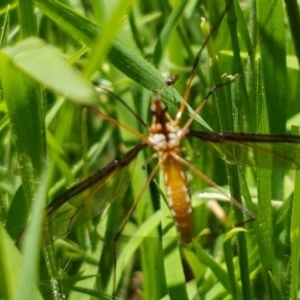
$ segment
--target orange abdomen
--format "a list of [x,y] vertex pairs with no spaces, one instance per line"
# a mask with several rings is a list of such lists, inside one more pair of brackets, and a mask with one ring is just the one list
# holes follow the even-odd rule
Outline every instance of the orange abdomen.
[[164,180],[166,188],[166,193],[169,207],[177,225],[177,227],[181,235],[181,239],[183,243],[189,243],[192,238],[192,212],[191,201],[188,188],[187,189],[186,178],[185,173],[183,172],[181,163],[176,160],[173,157],[169,156],[163,161],[164,176]]

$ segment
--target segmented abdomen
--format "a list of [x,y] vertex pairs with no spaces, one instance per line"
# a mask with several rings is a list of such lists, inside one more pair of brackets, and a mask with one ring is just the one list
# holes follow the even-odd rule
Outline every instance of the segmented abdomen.
[[164,180],[165,184],[168,203],[172,214],[173,215],[179,231],[181,235],[181,241],[184,243],[189,243],[192,238],[192,210],[190,197],[186,182],[186,178],[185,174],[182,169],[182,164],[176,160],[172,156],[168,156],[167,158],[163,160]]

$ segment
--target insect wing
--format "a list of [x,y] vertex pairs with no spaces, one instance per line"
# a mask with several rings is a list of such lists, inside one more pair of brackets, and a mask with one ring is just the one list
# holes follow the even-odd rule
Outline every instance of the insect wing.
[[124,192],[129,184],[130,177],[128,174],[128,166],[134,159],[142,148],[146,145],[142,144],[139,144],[119,159],[112,162],[86,179],[79,182],[56,198],[47,206],[46,211],[47,216],[51,219],[52,231],[57,237],[64,235],[79,224],[85,223],[88,220],[100,215],[110,203],[116,200],[120,195],[124,196]]
[[294,135],[271,135],[263,134],[233,133],[207,132],[195,131],[191,130],[188,134],[188,136],[195,137],[207,142],[212,142],[220,154],[228,163],[237,164],[255,165],[255,166],[267,168],[296,169],[300,169],[300,159],[299,155],[300,151],[300,136]]

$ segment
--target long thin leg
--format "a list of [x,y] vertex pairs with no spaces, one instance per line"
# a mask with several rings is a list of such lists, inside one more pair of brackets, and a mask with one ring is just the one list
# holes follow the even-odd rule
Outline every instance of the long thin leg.
[[229,200],[230,202],[244,213],[250,217],[250,218],[255,219],[255,217],[249,210],[244,207],[235,199],[230,196],[211,179],[202,172],[196,168],[186,160],[174,153],[171,154],[174,159],[175,159],[179,162],[187,167],[201,178],[207,183],[211,186],[215,188],[217,190]]
[[133,213],[134,213],[135,209],[139,202],[142,197],[142,196],[159,170],[160,167],[162,162],[158,162],[154,168],[151,172],[147,180],[143,186],[138,196],[130,208],[128,212],[122,222],[120,226],[113,239],[113,261],[114,265],[113,284],[113,296],[115,296],[116,290],[116,271],[117,261],[116,245],[118,241],[120,236],[129,220]]

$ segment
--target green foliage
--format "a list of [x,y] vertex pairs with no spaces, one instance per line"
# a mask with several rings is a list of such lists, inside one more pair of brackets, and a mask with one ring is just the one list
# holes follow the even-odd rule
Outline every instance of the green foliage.
[[[159,95],[167,105],[171,116],[175,116],[185,91],[194,61],[200,48],[205,44],[195,72],[183,121],[193,115],[192,129],[280,134],[299,131],[292,127],[299,124],[299,73],[298,56],[299,34],[295,34],[299,18],[294,7],[297,1],[289,1],[286,12],[281,1],[195,1],[127,1],[124,7],[124,1],[68,1],[68,5],[58,1],[37,0],[33,1],[19,1],[13,5],[1,3],[0,12],[1,153],[0,212],[0,298],[9,299],[83,299],[87,298],[110,299],[115,292],[117,299],[250,299],[299,299],[299,293],[299,173],[284,167],[272,169],[271,145],[256,156],[257,166],[226,164],[219,156],[224,154],[222,145],[217,148],[194,139],[185,141],[183,154],[196,169],[200,170],[256,216],[254,221],[243,224],[251,215],[228,203],[229,195],[223,203],[214,202],[225,197],[206,183],[194,172],[186,167],[194,210],[194,239],[190,246],[182,246],[178,240],[176,228],[164,201],[164,189],[160,174],[148,179],[157,162],[150,149],[141,151],[134,162],[104,179],[98,187],[91,188],[56,211],[49,220],[44,212],[46,197],[49,202],[77,181],[102,168],[140,142],[140,138],[135,132],[146,135],[147,130],[140,121],[151,124],[150,106],[153,95]],[[192,113],[215,85],[219,85],[199,115]],[[179,74],[179,80],[172,86],[166,86],[163,73]],[[112,123],[110,118],[130,127],[132,131]],[[114,241],[119,228],[124,226],[120,236]],[[103,113],[98,115],[90,107],[98,108]],[[128,215],[136,201],[138,202],[132,215]],[[97,93],[90,81],[100,86]],[[225,215],[216,217],[218,208]]]

